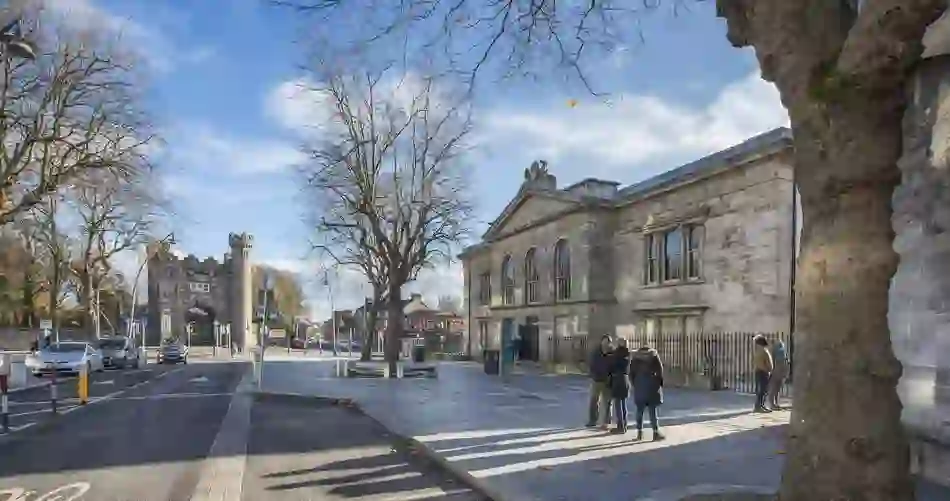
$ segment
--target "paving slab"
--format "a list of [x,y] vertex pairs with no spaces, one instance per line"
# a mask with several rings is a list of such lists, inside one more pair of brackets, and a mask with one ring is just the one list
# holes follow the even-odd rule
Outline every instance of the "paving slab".
[[[438,365],[440,378],[432,380],[353,379],[333,377],[333,363],[315,361],[310,363],[272,364],[265,369],[264,388],[268,390],[355,399],[365,411],[397,433],[419,441],[451,467],[479,483],[497,501],[588,501],[592,499],[652,499],[654,494],[668,497],[700,488],[743,487],[759,491],[777,489],[784,460],[784,439],[789,414],[784,412],[761,415],[750,414],[754,397],[730,392],[668,389],[660,415],[667,441],[636,443],[630,435],[613,435],[584,428],[588,382],[583,376],[526,373],[503,379],[482,374],[478,365],[447,361]],[[919,501],[950,500],[950,491],[922,483]]]

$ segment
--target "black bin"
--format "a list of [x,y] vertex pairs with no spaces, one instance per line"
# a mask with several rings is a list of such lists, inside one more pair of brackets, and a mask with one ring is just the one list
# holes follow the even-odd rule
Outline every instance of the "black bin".
[[490,375],[498,375],[500,366],[500,350],[484,350],[484,373]]
[[412,358],[413,362],[420,363],[425,361],[425,345],[415,345],[412,349]]

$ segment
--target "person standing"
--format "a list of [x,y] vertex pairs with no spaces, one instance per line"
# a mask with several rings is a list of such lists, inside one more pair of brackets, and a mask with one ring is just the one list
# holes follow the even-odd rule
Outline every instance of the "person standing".
[[658,408],[663,402],[663,389],[664,379],[662,362],[657,351],[649,346],[642,346],[632,354],[629,372],[634,394],[634,403],[636,407],[636,417],[637,433],[636,440],[642,440],[643,419],[645,411],[649,411],[650,418],[653,431],[653,440],[657,441],[666,438],[659,432],[658,413]]
[[608,384],[610,369],[611,340],[609,336],[605,335],[601,339],[599,344],[590,356],[589,365],[589,376],[591,380],[591,388],[589,398],[588,414],[589,418],[586,426],[590,428],[598,426],[598,420],[603,419],[600,427],[607,428],[610,423],[610,394]]
[[753,412],[758,413],[767,413],[772,411],[765,407],[770,377],[773,369],[773,360],[768,348],[768,340],[762,335],[757,335],[754,339],[754,352],[753,357],[756,400]]
[[787,351],[783,341],[779,340],[772,345],[771,355],[773,360],[773,368],[770,376],[767,402],[771,410],[783,410],[779,403],[779,395],[784,384],[789,374],[790,366]]
[[617,346],[613,351],[611,356],[609,382],[615,419],[617,424],[612,433],[622,434],[627,432],[627,410],[626,401],[629,395],[629,386],[628,373],[630,362],[630,352],[626,345],[626,339],[620,338],[617,342]]

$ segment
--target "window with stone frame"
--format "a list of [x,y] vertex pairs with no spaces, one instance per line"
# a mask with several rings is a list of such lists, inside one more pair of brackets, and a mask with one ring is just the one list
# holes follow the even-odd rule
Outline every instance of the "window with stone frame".
[[479,334],[479,345],[482,350],[489,349],[488,341],[489,343],[489,322],[486,320],[478,320]]
[[515,290],[515,286],[514,269],[511,260],[511,256],[505,256],[502,262],[501,268],[502,302],[505,305],[510,305],[514,304]]
[[524,263],[525,299],[525,303],[535,303],[539,301],[539,284],[540,278],[536,258],[536,248],[531,248],[526,252]]
[[689,280],[699,280],[702,276],[702,243],[704,232],[702,225],[687,224],[660,231],[646,234],[644,238],[644,285],[651,285],[661,283],[674,283]]
[[686,257],[685,261],[686,269],[686,279],[700,279],[702,275],[702,241],[704,229],[701,225],[689,225],[684,227],[685,231],[685,237]]
[[645,262],[644,283],[649,285],[658,283],[660,274],[660,262],[659,257],[661,249],[660,240],[655,233],[645,235]]
[[491,284],[491,272],[486,272],[479,275],[479,293],[478,291],[479,304],[484,306],[490,304],[492,295]]
[[569,244],[567,240],[561,239],[556,243],[554,251],[554,274],[555,296],[555,300],[567,300],[571,298],[571,258]]

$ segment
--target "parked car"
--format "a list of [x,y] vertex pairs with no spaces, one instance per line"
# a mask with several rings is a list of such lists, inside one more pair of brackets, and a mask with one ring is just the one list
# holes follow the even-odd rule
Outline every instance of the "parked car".
[[104,371],[103,358],[100,350],[89,343],[78,341],[61,341],[42,348],[35,354],[29,356],[26,360],[26,366],[37,377],[50,374],[54,371],[58,374],[78,374],[83,366],[87,368],[88,373]]
[[103,357],[103,365],[108,368],[118,368],[123,369],[129,367],[135,367],[138,363],[139,353],[134,341],[127,337],[123,336],[115,336],[111,337],[104,337],[99,339],[98,345]]
[[157,359],[159,364],[163,364],[167,363],[176,364],[180,363],[187,364],[188,352],[188,347],[178,342],[170,341],[171,342],[164,343],[160,348]]

